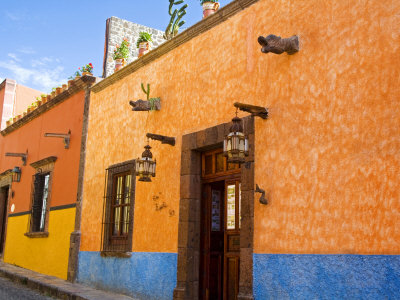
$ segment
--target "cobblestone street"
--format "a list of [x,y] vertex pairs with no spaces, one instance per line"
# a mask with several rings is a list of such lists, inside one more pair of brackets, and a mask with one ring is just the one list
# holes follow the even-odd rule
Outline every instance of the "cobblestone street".
[[36,291],[32,290],[23,284],[19,284],[8,279],[0,276],[0,300],[46,300],[55,299],[57,298],[48,297]]

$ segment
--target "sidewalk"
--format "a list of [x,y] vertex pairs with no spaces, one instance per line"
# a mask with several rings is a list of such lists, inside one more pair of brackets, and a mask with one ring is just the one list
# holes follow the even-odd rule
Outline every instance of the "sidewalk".
[[71,300],[132,300],[135,299],[124,295],[107,292],[88,287],[80,284],[73,283],[51,276],[41,274],[33,271],[8,264],[0,261],[0,275],[19,283],[26,284],[29,288],[38,290],[49,296]]

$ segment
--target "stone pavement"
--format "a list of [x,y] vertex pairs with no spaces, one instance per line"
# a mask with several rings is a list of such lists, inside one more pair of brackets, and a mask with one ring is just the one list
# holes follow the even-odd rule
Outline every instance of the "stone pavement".
[[49,296],[62,299],[75,300],[133,300],[134,298],[119,294],[112,293],[99,290],[75,283],[71,283],[56,277],[45,275],[26,269],[25,269],[12,265],[0,261],[0,275],[1,275],[19,283],[25,284],[30,288],[35,289]]

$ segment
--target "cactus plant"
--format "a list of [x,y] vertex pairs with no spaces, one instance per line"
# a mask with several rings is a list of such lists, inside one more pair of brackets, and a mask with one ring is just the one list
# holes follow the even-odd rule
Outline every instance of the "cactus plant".
[[176,8],[172,14],[172,9],[173,5],[177,5],[181,4],[185,1],[183,0],[179,0],[175,2],[175,0],[169,0],[170,3],[169,8],[169,15],[171,16],[170,21],[165,31],[164,38],[168,40],[171,39],[178,34],[179,28],[183,26],[185,23],[184,19],[181,21],[182,18],[186,13],[185,9],[188,7],[188,4],[183,5],[179,10],[177,9]]
[[145,89],[143,83],[141,83],[141,87],[143,91],[147,96],[147,100],[149,100],[150,88],[150,84],[147,84],[147,90]]

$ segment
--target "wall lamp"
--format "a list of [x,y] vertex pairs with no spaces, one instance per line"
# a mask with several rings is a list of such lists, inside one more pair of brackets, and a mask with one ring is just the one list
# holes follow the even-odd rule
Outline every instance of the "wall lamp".
[[21,176],[21,169],[17,166],[15,166],[12,170],[12,182],[20,182]]
[[148,139],[147,144],[144,148],[146,150],[142,153],[142,157],[136,160],[136,176],[138,176],[140,181],[147,182],[151,182],[151,177],[155,177],[156,173],[156,160],[153,160],[153,155],[151,151],[151,147],[149,144],[149,139],[161,141],[162,144],[168,144],[174,147],[175,143],[175,138],[151,133],[147,133],[146,136]]
[[70,139],[71,134],[71,130],[69,130],[67,134],[55,133],[46,133],[45,132],[44,137],[50,137],[63,138],[64,140],[64,147],[65,149],[69,149]]
[[25,167],[27,160],[28,151],[27,149],[26,153],[15,153],[7,152],[6,151],[5,156],[14,157],[21,157],[23,164]]

